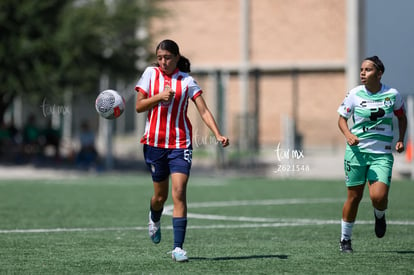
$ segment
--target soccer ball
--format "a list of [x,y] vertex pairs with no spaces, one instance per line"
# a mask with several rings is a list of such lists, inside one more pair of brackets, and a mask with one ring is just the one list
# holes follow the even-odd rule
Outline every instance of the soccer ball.
[[125,100],[117,91],[108,89],[101,92],[96,99],[95,104],[95,108],[99,115],[106,119],[115,119],[122,115],[124,111],[125,107]]

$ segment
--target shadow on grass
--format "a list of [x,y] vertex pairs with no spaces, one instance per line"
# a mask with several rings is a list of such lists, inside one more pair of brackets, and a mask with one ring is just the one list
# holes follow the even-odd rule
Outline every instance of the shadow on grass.
[[288,256],[286,255],[250,255],[248,256],[234,256],[216,257],[212,258],[202,257],[190,257],[190,260],[197,260],[216,261],[235,260],[240,260],[259,259],[277,258],[280,259],[288,259]]

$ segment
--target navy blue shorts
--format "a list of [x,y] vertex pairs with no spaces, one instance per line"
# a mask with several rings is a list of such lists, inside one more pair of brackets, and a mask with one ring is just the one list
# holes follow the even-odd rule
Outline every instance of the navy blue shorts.
[[147,166],[150,171],[154,182],[159,182],[165,180],[172,173],[182,173],[188,175],[190,174],[192,158],[192,148],[182,149],[168,149],[155,147],[144,144],[143,148],[144,152],[144,156]]

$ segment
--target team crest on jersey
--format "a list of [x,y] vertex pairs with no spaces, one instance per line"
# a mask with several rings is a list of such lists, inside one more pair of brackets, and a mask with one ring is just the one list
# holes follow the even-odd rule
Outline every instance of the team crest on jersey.
[[384,106],[389,107],[393,106],[392,105],[392,102],[390,98],[388,97],[387,96],[384,100]]
[[162,102],[160,103],[161,107],[169,107],[169,105],[170,105],[172,101],[170,102]]

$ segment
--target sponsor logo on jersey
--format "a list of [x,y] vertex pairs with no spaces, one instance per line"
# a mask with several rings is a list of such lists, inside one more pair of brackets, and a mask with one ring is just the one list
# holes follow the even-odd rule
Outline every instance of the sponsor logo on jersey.
[[383,131],[385,131],[385,128],[376,126],[374,127],[368,128],[370,127],[364,126],[363,128],[363,132],[366,132],[370,130]]
[[370,108],[376,107],[383,106],[384,102],[382,101],[366,100],[362,100],[364,101],[361,101],[359,105],[363,108],[369,107]]

